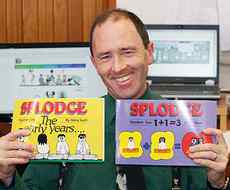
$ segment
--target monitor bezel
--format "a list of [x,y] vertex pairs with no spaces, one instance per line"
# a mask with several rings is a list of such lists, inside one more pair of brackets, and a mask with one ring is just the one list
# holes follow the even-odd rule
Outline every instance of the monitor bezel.
[[171,30],[169,29],[176,30],[182,29],[185,30],[215,30],[217,35],[217,61],[216,59],[217,63],[217,76],[215,77],[170,77],[162,76],[164,77],[156,76],[147,76],[147,80],[151,81],[152,84],[166,83],[167,84],[183,84],[204,84],[205,86],[205,82],[208,80],[213,80],[215,84],[215,85],[219,85],[219,62],[220,64],[219,57],[219,25],[193,25],[171,24],[170,25],[166,24],[146,24],[145,26],[146,30]]

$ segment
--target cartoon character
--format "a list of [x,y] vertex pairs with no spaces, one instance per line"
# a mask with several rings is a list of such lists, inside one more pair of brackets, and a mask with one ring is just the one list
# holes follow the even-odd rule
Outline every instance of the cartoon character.
[[165,142],[166,141],[165,137],[160,137],[159,140],[158,149],[163,150],[167,149],[167,146]]
[[59,73],[57,76],[56,85],[62,85],[62,81],[61,76]]
[[45,85],[45,80],[43,74],[40,74],[39,77],[39,85]]
[[56,85],[55,82],[54,70],[50,70],[50,76],[49,81],[49,85]]
[[49,148],[49,144],[47,144],[47,135],[42,133],[43,134],[39,134],[37,139],[38,143],[37,145],[38,157],[41,158],[46,158],[46,159],[48,158]]
[[22,74],[21,77],[21,85],[25,85],[26,81],[26,78],[24,74]]
[[55,91],[46,91],[46,97],[49,98],[54,98],[55,96]]
[[[26,137],[24,136],[18,136],[17,139],[19,142],[25,142]],[[22,130],[24,128],[19,128],[19,130]]]
[[25,136],[18,136],[17,139],[19,142],[25,142]]
[[62,80],[63,85],[67,85],[67,76],[68,75],[64,74],[63,73]]
[[31,86],[33,84],[35,79],[35,75],[33,70],[29,70],[29,79]]
[[69,147],[66,141],[65,135],[63,134],[59,134],[58,137],[58,141],[56,149],[56,153],[59,155],[62,155],[64,159],[68,159],[69,149]]
[[193,146],[199,144],[198,138],[194,137],[192,137],[190,146]]
[[77,154],[86,155],[90,154],[90,149],[88,144],[86,140],[86,134],[81,133],[78,135],[77,150]]
[[196,137],[192,137],[190,146],[192,146],[200,144],[204,144],[204,140],[201,136],[200,138]]
[[135,148],[135,144],[134,139],[133,137],[129,137],[128,139],[128,143],[127,148],[130,149],[134,149]]
[[118,169],[116,180],[117,187],[119,187],[116,189],[121,190],[127,190],[127,178],[125,173],[122,169]]
[[200,144],[204,144],[204,139],[205,138],[201,137],[198,139],[199,143]]

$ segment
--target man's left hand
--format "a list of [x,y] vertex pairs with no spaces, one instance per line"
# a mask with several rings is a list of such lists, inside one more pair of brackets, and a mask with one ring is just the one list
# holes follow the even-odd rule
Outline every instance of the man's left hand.
[[212,186],[216,188],[220,188],[224,186],[225,182],[225,172],[228,162],[228,148],[222,133],[221,130],[212,128],[208,128],[202,131],[206,134],[216,136],[217,143],[215,144],[205,143],[207,144],[201,144],[190,147],[189,151],[190,151],[189,155],[192,160],[196,163],[202,166],[206,166],[208,169],[208,180]]

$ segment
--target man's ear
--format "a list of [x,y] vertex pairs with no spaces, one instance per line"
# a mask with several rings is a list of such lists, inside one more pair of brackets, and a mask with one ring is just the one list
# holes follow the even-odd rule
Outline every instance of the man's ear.
[[94,56],[92,55],[90,55],[91,62],[92,62],[95,67],[95,63]]
[[154,59],[153,54],[154,50],[154,46],[153,42],[149,42],[149,43],[147,47],[147,57],[148,65],[151,65],[152,64]]

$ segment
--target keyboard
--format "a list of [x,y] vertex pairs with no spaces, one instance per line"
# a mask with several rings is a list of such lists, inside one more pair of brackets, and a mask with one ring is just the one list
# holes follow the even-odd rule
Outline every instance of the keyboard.
[[150,86],[153,91],[155,91],[165,98],[188,98],[207,99],[219,99],[220,97],[220,88],[219,90],[218,86],[208,86],[202,85],[204,86],[192,85],[157,85],[155,84]]

